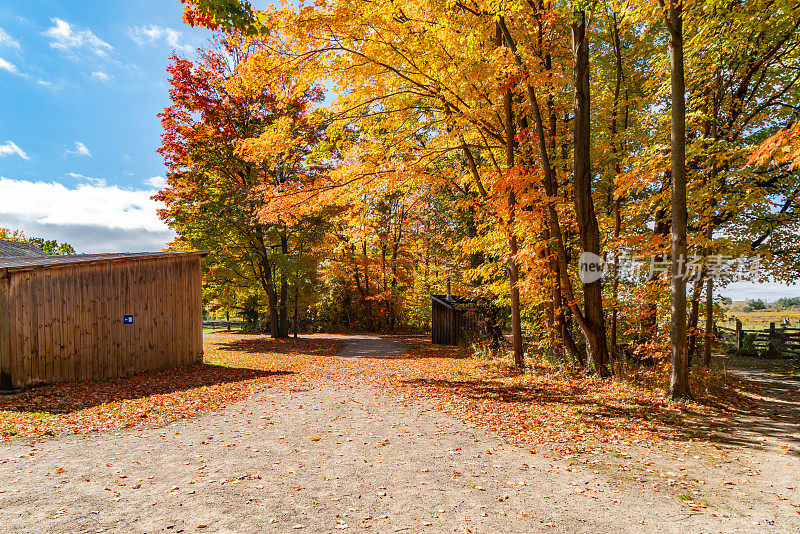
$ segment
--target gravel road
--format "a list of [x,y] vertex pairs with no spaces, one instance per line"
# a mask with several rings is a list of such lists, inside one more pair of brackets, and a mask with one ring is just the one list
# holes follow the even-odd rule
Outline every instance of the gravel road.
[[[367,386],[309,383],[287,391],[269,390],[223,410],[161,428],[54,438],[32,445],[20,440],[0,444],[0,530],[20,532],[458,532],[798,532],[800,525],[768,517],[712,516],[711,511],[691,512],[673,496],[658,493],[521,448],[504,444],[496,437],[418,403],[407,407]],[[345,348],[351,354],[376,349],[372,340],[366,346]]]

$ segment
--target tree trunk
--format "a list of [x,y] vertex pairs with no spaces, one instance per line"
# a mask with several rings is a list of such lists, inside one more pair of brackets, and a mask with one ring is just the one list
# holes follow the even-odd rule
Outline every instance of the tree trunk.
[[702,362],[703,366],[708,367],[710,364],[711,351],[713,338],[713,279],[709,276],[707,280],[706,295],[705,325],[703,353]]
[[[563,291],[563,301],[577,321],[585,337],[588,337],[588,325],[576,301],[569,276],[564,237],[560,225],[559,216],[553,201],[547,201],[546,217],[547,227],[551,237],[555,241],[556,252],[553,264],[556,268],[558,273],[559,286]],[[551,164],[547,144],[547,138],[542,117],[534,87],[526,82],[525,88],[529,106],[528,111],[536,132],[535,136],[543,170],[543,185],[546,193],[550,199],[554,199],[558,193],[558,186],[554,168]],[[505,41],[510,47],[517,65],[524,70],[524,64],[517,50],[516,45],[505,23],[504,17],[500,16],[497,23]],[[561,337],[566,341],[569,334],[569,326],[565,324]]]
[[274,279],[273,267],[265,256],[262,261],[263,268],[266,278],[264,285],[265,292],[267,293],[270,319],[270,334],[273,339],[277,339],[279,336],[279,328],[278,309],[277,296],[275,288]]
[[[513,226],[515,218],[516,203],[515,192],[511,189],[508,202],[509,212],[508,228],[509,236],[509,255],[507,268],[509,276],[513,348],[514,367],[521,370],[524,364],[519,291],[518,284],[519,275],[516,257],[518,250],[517,238]],[[512,90],[507,88],[503,98],[505,117],[506,149],[506,158],[507,170],[511,170],[515,164],[514,150],[515,126],[513,114]]]
[[690,306],[687,337],[688,339],[688,364],[691,365],[692,359],[696,356],[698,332],[699,314],[699,305],[703,284],[703,278],[699,277],[693,284],[693,292]]
[[670,34],[669,43],[671,74],[671,172],[672,176],[671,199],[672,216],[671,235],[672,290],[671,329],[671,374],[669,396],[674,399],[690,398],[687,341],[686,305],[687,303],[685,269],[687,249],[687,215],[685,149],[686,140],[685,125],[685,89],[682,0],[669,3],[667,24]]
[[[551,256],[550,267],[555,281],[552,292],[552,299],[554,311],[554,326],[564,347],[575,359],[581,367],[585,367],[586,359],[582,351],[578,348],[568,327],[565,315],[565,308],[562,291],[561,278],[559,269],[558,260]],[[552,95],[548,95],[547,104],[548,113],[549,149],[554,152],[556,151],[557,127],[557,118],[555,106]],[[550,183],[545,188],[547,194],[553,197],[557,196],[557,186],[554,172],[550,166],[550,171],[544,179]],[[545,69],[548,71],[552,70],[552,59],[549,53],[544,57]],[[546,237],[549,242],[551,234],[548,226],[546,230]],[[556,252],[563,254],[563,247],[557,245],[560,250]],[[556,219],[555,226],[559,225]]]
[[[600,256],[600,235],[592,195],[592,177],[590,159],[590,113],[591,109],[589,75],[589,53],[585,11],[573,12],[572,33],[574,89],[574,202],[582,252]],[[608,358],[605,320],[603,311],[601,279],[583,283],[585,332],[587,344],[587,374],[596,372],[601,376],[608,376],[606,365]]]
[[365,294],[364,301],[366,317],[366,325],[368,331],[374,331],[375,329],[372,306],[372,300],[369,299],[370,295],[369,270],[369,263],[366,239],[362,244],[362,249],[364,261],[364,284]]
[[283,260],[280,271],[280,296],[279,319],[279,337],[284,338],[288,337],[288,272],[287,266],[288,260],[288,239],[285,233],[281,234],[281,251],[283,256]]
[[[614,160],[614,179],[621,174],[620,160],[622,151],[617,141],[619,109],[621,90],[624,79],[624,75],[619,26],[616,12],[613,12],[613,18],[611,32],[611,39],[615,57],[615,84],[611,124],[611,148]],[[618,344],[619,272],[619,256],[615,254],[613,266],[612,296],[613,300],[611,323],[611,354],[616,357],[619,353]],[[621,200],[616,194],[613,200],[614,232],[614,238],[619,239],[621,231]],[[625,116],[627,118],[628,102],[626,90],[625,107]],[[616,191],[612,180],[611,193]],[[623,130],[628,126],[623,120]]]
[[298,315],[299,303],[298,305],[299,297],[299,269],[295,268],[294,300],[293,321],[293,337],[296,338],[298,337]]

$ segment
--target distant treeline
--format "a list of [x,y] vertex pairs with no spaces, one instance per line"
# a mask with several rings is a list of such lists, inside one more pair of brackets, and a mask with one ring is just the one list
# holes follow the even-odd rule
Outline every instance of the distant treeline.
[[779,298],[776,302],[770,303],[766,302],[762,299],[747,299],[745,308],[745,311],[754,311],[770,309],[787,309],[796,306],[800,306],[800,297]]

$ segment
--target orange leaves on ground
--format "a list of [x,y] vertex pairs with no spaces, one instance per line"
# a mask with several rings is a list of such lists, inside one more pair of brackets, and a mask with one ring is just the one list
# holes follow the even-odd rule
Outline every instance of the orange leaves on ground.
[[476,423],[496,431],[511,441],[531,443],[551,443],[564,450],[588,449],[590,443],[645,442],[660,438],[667,431],[658,419],[666,417],[666,403],[660,394],[619,382],[563,378],[554,374],[526,376],[505,376],[471,358],[461,357],[453,348],[435,347],[417,338],[404,338],[411,347],[411,354],[399,359],[368,359],[315,362],[324,367],[317,370],[329,378],[340,377],[376,385],[409,401],[431,399],[440,408],[459,418]]
[[408,355],[392,358],[335,358],[347,337],[272,340],[266,337],[229,334],[206,334],[205,339],[205,364],[148,373],[132,377],[37,387],[15,395],[0,397],[0,435],[5,438],[14,435],[36,437],[48,434],[124,428],[141,425],[159,425],[225,406],[267,388],[283,388],[307,382],[358,383],[379,387],[406,402],[429,402],[454,416],[494,430],[513,443],[550,444],[564,452],[586,451],[612,444],[650,444],[665,439],[682,439],[694,424],[689,417],[700,414],[708,415],[730,407],[741,407],[743,383],[721,371],[700,369],[694,373],[693,389],[701,404],[670,403],[664,399],[666,366],[653,366],[624,371],[631,381],[585,379],[565,376],[553,368],[537,367],[532,374],[520,376],[497,360],[476,360],[453,348],[433,345],[423,336],[398,336],[409,348]]
[[736,379],[718,371],[702,370],[697,379],[698,392],[703,404],[673,404],[664,399],[666,367],[643,368],[632,381],[601,380],[566,377],[554,369],[538,368],[532,374],[521,376],[511,373],[510,368],[467,357],[454,348],[433,345],[421,336],[398,337],[411,348],[407,356],[390,359],[321,359],[305,369],[318,377],[337,381],[350,380],[375,385],[407,401],[432,401],[440,408],[459,418],[494,430],[510,441],[528,444],[550,444],[564,452],[578,452],[614,444],[648,444],[665,439],[683,439],[691,430],[691,416],[710,413],[719,408],[743,402],[737,392],[742,385]]
[[206,335],[205,340],[205,364],[153,372],[130,377],[43,386],[0,398],[0,438],[16,435],[33,437],[62,432],[70,433],[123,428],[141,425],[161,425],[177,419],[220,408],[263,389],[277,386],[299,376],[296,371],[318,356],[336,352],[342,343],[323,339],[271,340],[260,336]]

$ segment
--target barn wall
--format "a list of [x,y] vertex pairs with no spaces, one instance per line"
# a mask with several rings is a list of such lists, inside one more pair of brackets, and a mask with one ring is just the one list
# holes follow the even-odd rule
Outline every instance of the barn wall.
[[[190,364],[200,360],[202,353],[202,314],[200,257],[195,254],[154,258],[67,265],[50,268],[7,273],[5,299],[0,282],[0,315],[5,302],[8,332],[0,337],[0,379],[2,375],[4,356],[14,388],[37,384],[120,376]],[[134,315],[134,325],[123,325],[124,314]],[[7,356],[2,347],[2,341],[8,339]]]
[[11,348],[8,293],[9,285],[9,279],[3,275],[0,279],[0,390],[4,390],[13,388],[13,382],[11,376]]

